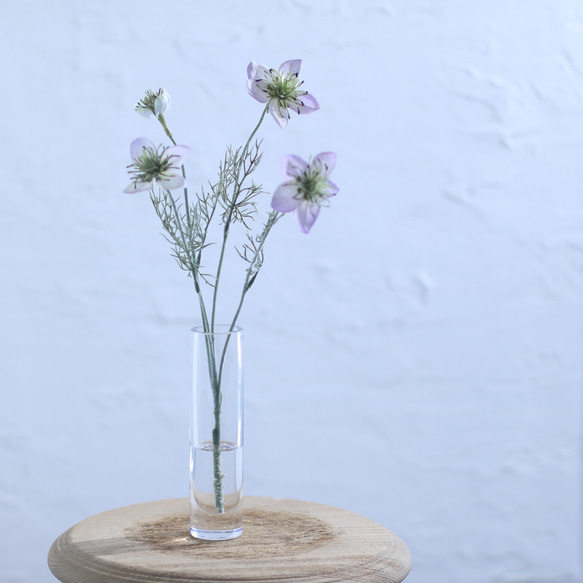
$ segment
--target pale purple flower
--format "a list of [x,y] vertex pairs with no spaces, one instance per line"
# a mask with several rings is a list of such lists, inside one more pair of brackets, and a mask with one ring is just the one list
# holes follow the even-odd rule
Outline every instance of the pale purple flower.
[[292,179],[284,182],[274,191],[271,205],[274,210],[285,213],[293,211],[302,233],[309,233],[319,214],[321,206],[327,206],[328,199],[337,194],[339,188],[329,180],[329,176],[336,164],[336,154],[332,152],[323,152],[314,157],[314,159],[307,162],[297,155],[286,155],[282,161],[282,174]]
[[130,152],[133,162],[128,167],[128,171],[132,178],[132,183],[122,192],[127,193],[134,193],[150,190],[156,182],[161,189],[170,190],[183,188],[186,182],[181,172],[182,163],[191,149],[186,146],[178,145],[170,147],[156,146],[147,138],[138,138],[130,145]]
[[165,89],[160,89],[156,92],[147,89],[144,99],[137,103],[134,107],[136,112],[145,117],[150,117],[153,115],[157,117],[165,112],[170,105],[170,97]]
[[277,71],[273,69],[269,69],[253,61],[248,65],[247,72],[248,77],[247,88],[250,95],[261,103],[267,103],[269,111],[282,130],[286,127],[290,116],[289,109],[301,114],[312,113],[320,108],[316,99],[306,91],[302,90],[303,81],[298,80],[302,61],[298,59],[284,62]]

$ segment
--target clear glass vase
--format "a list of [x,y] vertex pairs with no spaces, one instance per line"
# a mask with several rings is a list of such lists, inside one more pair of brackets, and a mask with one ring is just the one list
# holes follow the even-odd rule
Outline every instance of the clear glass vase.
[[214,333],[205,332],[202,327],[193,328],[193,383],[190,430],[190,532],[193,537],[208,540],[225,540],[234,538],[242,534],[243,513],[242,506],[243,466],[243,387],[242,364],[242,331],[239,327],[231,331],[228,326],[217,326]]

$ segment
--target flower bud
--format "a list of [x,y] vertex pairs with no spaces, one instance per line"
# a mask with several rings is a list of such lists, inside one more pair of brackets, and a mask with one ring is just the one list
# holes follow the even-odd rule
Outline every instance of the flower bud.
[[155,118],[164,113],[170,104],[170,97],[165,89],[159,89],[156,93],[148,89],[143,99],[135,105],[136,112],[145,117],[150,117],[154,114]]
[[163,114],[170,105],[170,97],[168,93],[167,93],[165,89],[160,89],[155,100],[154,105],[154,112],[156,116]]

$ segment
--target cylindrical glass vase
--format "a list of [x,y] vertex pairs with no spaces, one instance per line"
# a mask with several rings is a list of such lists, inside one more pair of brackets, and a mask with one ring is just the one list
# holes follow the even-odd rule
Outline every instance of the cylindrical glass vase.
[[243,386],[242,363],[242,331],[239,327],[231,331],[228,326],[218,326],[213,333],[205,332],[202,327],[193,328],[193,386],[191,406],[190,439],[190,532],[193,537],[208,540],[225,540],[234,538],[242,534],[243,515],[242,504],[243,470]]

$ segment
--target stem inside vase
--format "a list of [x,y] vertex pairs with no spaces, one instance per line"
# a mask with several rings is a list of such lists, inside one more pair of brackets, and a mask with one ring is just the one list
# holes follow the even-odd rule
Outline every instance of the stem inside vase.
[[[224,516],[223,522],[229,522],[233,516],[243,516],[239,507],[242,496],[242,459],[243,441],[242,437],[243,415],[241,346],[242,333],[240,327],[230,330],[231,326],[217,326],[218,332],[208,333],[201,329],[193,329],[195,334],[193,403],[191,423],[191,533],[193,532],[192,515],[198,520],[204,515],[205,529],[212,523],[212,516]],[[195,532],[200,530],[197,525]]]

